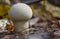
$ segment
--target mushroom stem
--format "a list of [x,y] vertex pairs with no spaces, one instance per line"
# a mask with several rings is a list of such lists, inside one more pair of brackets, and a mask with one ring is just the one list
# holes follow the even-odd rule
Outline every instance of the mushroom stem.
[[15,26],[15,33],[16,31],[19,35],[20,39],[25,39],[25,34],[29,32],[29,30],[28,32],[29,28],[28,30],[29,26],[28,22],[24,21],[20,22],[21,21],[17,22],[14,22]]

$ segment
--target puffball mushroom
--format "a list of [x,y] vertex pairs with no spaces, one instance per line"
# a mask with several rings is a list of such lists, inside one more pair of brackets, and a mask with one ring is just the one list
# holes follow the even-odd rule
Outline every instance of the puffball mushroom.
[[27,5],[23,3],[18,3],[14,5],[13,5],[10,9],[8,13],[8,14],[10,18],[14,23],[15,27],[15,31],[18,32],[20,32],[29,27],[28,21],[32,16],[32,9]]

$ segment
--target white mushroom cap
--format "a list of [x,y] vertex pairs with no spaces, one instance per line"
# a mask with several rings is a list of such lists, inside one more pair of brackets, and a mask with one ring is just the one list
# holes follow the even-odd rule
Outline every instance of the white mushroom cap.
[[14,5],[10,8],[10,9],[8,13],[9,16],[12,20],[21,21],[27,20],[31,18],[32,16],[32,9],[27,5],[23,3],[18,3]]

